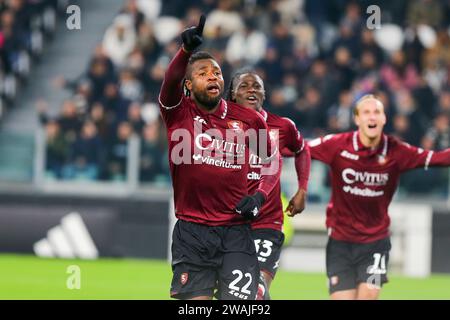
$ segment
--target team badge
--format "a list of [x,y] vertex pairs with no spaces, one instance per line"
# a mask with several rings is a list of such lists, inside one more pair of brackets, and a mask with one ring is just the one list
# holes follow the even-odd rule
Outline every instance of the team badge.
[[386,163],[386,157],[382,155],[379,155],[378,158],[378,163],[381,164],[381,165]]
[[180,277],[180,282],[183,286],[184,285],[187,283],[188,279],[188,273],[184,272],[186,273],[182,273]]
[[339,277],[337,276],[333,276],[330,278],[330,282],[331,286],[336,286],[339,282]]
[[236,132],[244,130],[243,129],[243,123],[241,121],[237,120],[232,120],[234,121],[228,121],[228,128],[232,129]]

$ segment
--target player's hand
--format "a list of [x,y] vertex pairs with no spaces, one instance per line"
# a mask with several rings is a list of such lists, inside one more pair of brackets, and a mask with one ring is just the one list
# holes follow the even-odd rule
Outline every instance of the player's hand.
[[265,200],[264,196],[261,192],[257,192],[253,195],[249,195],[243,198],[237,205],[235,209],[235,212],[239,214],[245,218],[249,220],[253,220],[254,219],[258,216],[260,208],[261,208]]
[[200,18],[198,26],[185,29],[181,34],[181,37],[183,42],[183,46],[186,51],[190,52],[194,50],[202,44],[203,40],[203,31],[206,19],[204,15],[202,14]]
[[290,217],[294,217],[295,215],[299,214],[305,209],[306,197],[306,191],[302,189],[299,189],[289,202],[289,203],[285,211],[288,212],[288,216]]

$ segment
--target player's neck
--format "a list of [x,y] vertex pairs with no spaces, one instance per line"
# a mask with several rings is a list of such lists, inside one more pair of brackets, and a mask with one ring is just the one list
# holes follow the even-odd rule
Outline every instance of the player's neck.
[[381,140],[381,135],[378,136],[374,138],[371,138],[359,132],[359,139],[364,147],[371,148],[371,149],[375,148],[380,144]]
[[206,106],[202,104],[196,100],[194,100],[194,101],[198,108],[199,108],[203,111],[209,113],[214,113],[220,105],[221,101],[218,102],[216,106],[212,107]]

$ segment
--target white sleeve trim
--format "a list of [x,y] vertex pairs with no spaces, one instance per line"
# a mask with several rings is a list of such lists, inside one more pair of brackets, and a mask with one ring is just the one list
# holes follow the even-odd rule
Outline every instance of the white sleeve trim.
[[158,99],[159,103],[161,107],[167,110],[169,110],[173,109],[177,107],[181,104],[182,100],[182,96],[180,100],[176,105],[168,107],[164,105],[161,101],[161,98],[159,94]]
[[429,151],[427,155],[425,163],[424,170],[428,170],[430,162],[431,162],[431,159],[434,153],[433,151]]

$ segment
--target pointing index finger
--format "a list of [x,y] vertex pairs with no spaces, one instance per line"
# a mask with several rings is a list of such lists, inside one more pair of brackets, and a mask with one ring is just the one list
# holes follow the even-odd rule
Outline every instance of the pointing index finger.
[[205,15],[203,14],[202,14],[199,20],[199,23],[196,29],[198,35],[201,36],[202,36],[205,23],[206,19]]

